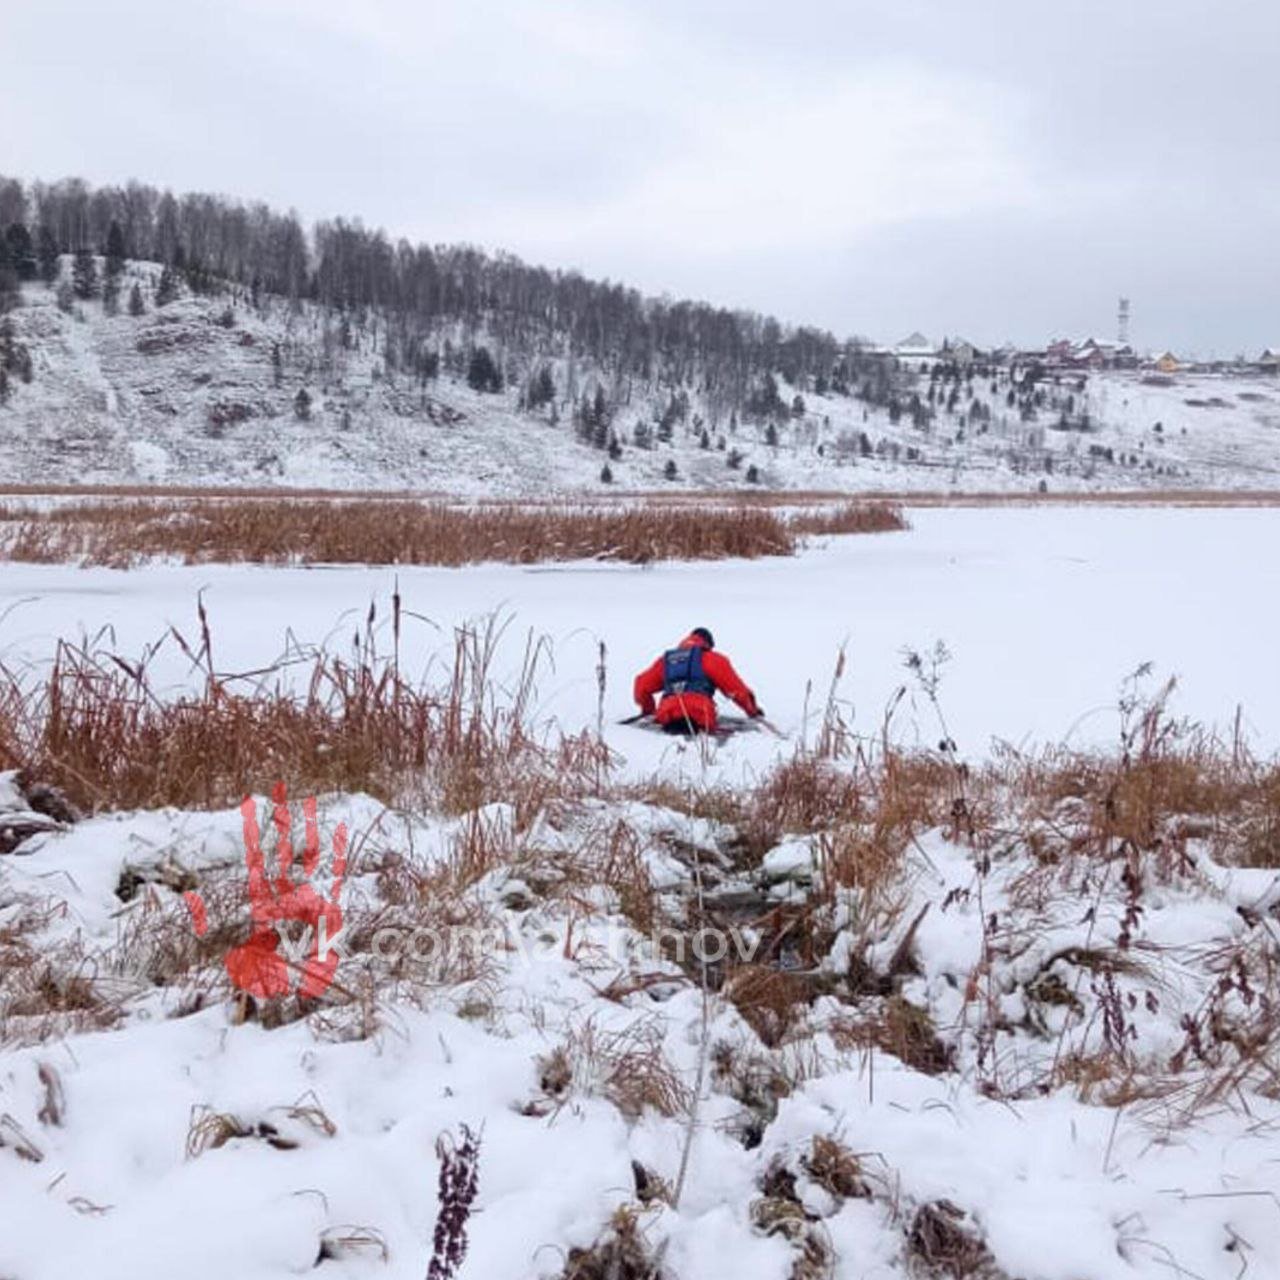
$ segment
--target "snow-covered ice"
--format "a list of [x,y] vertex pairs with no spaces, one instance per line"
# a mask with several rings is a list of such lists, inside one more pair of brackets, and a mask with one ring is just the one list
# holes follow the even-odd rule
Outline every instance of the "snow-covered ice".
[[[1270,678],[1280,614],[1280,511],[1271,509],[1085,508],[911,509],[906,533],[819,540],[798,559],[632,566],[592,564],[466,568],[153,566],[136,572],[7,563],[0,578],[0,657],[11,664],[50,658],[56,638],[86,635],[134,660],[172,625],[193,636],[198,593],[209,609],[220,671],[260,671],[293,645],[347,645],[373,602],[385,626],[396,581],[406,608],[430,621],[406,620],[406,667],[423,669],[451,653],[453,628],[497,612],[519,637],[528,629],[552,640],[555,662],[539,683],[540,711],[571,731],[595,724],[597,645],[608,645],[607,727],[611,743],[642,767],[651,767],[674,750],[664,739],[611,725],[631,711],[630,680],[658,652],[697,625],[708,625],[779,727],[796,736],[818,720],[839,649],[847,643],[848,671],[840,687],[862,732],[876,733],[896,688],[907,682],[902,650],[948,648],[940,697],[953,736],[966,754],[982,754],[993,740],[1112,745],[1117,731],[1116,700],[1121,681],[1144,661],[1179,679],[1177,712],[1227,729],[1239,708],[1259,745],[1280,747],[1280,682]],[[913,694],[898,710],[895,724],[905,741],[935,742],[939,735],[934,711]],[[171,643],[154,657],[152,671],[161,688],[189,678],[190,664]],[[762,766],[780,749],[774,739],[737,737],[726,755]],[[518,661],[521,644],[504,647]]]

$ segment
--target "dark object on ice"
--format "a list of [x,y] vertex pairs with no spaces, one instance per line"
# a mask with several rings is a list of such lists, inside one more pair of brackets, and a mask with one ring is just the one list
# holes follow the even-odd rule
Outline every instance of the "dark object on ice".
[[674,727],[663,726],[651,716],[636,715],[619,721],[619,725],[626,725],[656,733],[680,737],[693,736],[708,737],[722,742],[739,734],[748,734],[758,732],[763,721],[733,716],[718,717],[715,729],[708,732],[695,729],[691,731],[683,722]]

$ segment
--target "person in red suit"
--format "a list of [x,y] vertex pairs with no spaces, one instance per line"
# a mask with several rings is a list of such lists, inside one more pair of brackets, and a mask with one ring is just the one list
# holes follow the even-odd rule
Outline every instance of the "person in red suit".
[[637,676],[634,685],[634,697],[642,716],[653,715],[664,731],[675,734],[712,733],[717,729],[717,715],[714,696],[718,692],[731,699],[750,717],[764,716],[753,693],[737,673],[726,656],[715,651],[714,638],[708,629],[698,626],[675,648],[667,651]]

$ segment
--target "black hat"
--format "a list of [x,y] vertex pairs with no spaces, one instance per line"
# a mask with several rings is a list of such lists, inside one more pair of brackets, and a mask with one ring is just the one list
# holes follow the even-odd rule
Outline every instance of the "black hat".
[[703,640],[709,649],[715,649],[715,642],[712,633],[706,627],[695,627],[690,634]]

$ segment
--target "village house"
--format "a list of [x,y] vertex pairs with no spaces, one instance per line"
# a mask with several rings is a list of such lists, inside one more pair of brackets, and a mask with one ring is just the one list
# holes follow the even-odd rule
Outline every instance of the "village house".
[[895,345],[893,352],[894,356],[904,368],[919,370],[932,365],[939,357],[937,349],[925,336],[917,331]]
[[975,345],[962,338],[944,340],[942,348],[938,357],[945,362],[951,362],[962,367],[967,367],[973,364],[981,353]]

